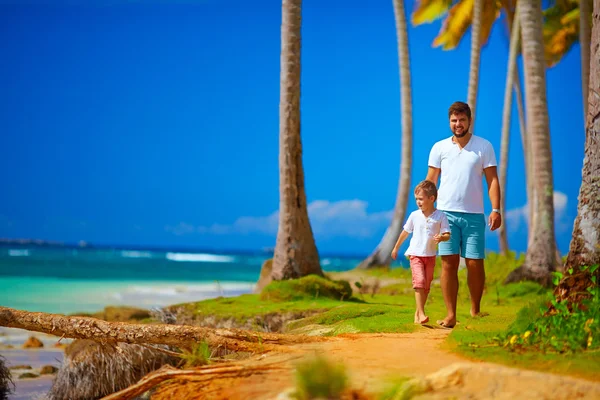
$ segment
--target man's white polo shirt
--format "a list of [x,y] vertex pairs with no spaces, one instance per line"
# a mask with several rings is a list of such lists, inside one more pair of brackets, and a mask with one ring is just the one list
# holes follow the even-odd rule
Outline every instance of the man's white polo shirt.
[[480,137],[473,135],[463,150],[453,141],[452,137],[436,142],[430,152],[428,165],[437,168],[441,168],[440,183],[438,191],[437,206],[438,210],[484,214],[483,197],[483,169],[497,165],[494,149],[489,141]]

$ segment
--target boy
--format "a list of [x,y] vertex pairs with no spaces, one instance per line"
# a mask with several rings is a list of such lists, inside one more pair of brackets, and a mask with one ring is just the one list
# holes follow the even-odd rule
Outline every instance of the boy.
[[430,290],[430,286],[433,279],[437,244],[450,239],[449,223],[445,214],[435,208],[434,204],[437,198],[437,189],[434,183],[426,180],[419,183],[415,188],[414,192],[417,205],[419,209],[411,213],[402,231],[392,252],[392,259],[397,259],[398,249],[410,234],[413,233],[409,247],[405,253],[409,257],[412,276],[412,284],[415,291],[416,309],[414,323],[423,324],[429,322],[429,317],[425,315],[424,307]]

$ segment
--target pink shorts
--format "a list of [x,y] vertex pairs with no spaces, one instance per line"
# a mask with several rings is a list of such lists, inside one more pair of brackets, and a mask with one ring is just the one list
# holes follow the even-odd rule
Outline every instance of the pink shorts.
[[412,276],[412,284],[414,289],[425,289],[425,293],[429,293],[431,283],[433,279],[436,256],[410,256],[410,265]]

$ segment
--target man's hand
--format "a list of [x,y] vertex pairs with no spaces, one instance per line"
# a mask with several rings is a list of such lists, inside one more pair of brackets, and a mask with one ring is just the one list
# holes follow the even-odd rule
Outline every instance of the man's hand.
[[435,234],[433,238],[435,242],[435,243],[439,244],[442,240],[443,242],[443,238],[440,234],[436,234],[436,236]]
[[392,259],[396,260],[397,258],[398,249],[394,248],[391,254]]
[[494,211],[489,215],[488,226],[490,227],[491,231],[493,231],[497,229],[501,226],[502,220],[502,218],[500,214]]

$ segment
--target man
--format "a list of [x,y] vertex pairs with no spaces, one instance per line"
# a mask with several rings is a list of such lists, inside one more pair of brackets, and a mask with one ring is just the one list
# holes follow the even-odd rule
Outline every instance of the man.
[[471,316],[481,315],[480,305],[485,283],[484,261],[485,255],[485,232],[486,226],[483,201],[483,175],[487,181],[488,193],[493,209],[488,220],[488,225],[492,231],[500,227],[501,223],[500,206],[500,191],[497,173],[497,164],[494,150],[490,142],[469,132],[472,118],[469,105],[462,102],[454,102],[449,109],[450,128],[453,134],[450,138],[439,141],[432,147],[429,157],[427,179],[437,185],[440,177],[437,208],[445,212],[449,222],[451,233],[450,240],[439,244],[438,251],[442,261],[441,286],[447,313],[445,318],[436,322],[443,327],[450,328],[455,327],[458,286],[458,272],[460,257],[465,259],[467,271],[467,279],[471,300]]

